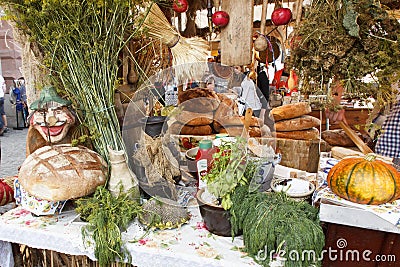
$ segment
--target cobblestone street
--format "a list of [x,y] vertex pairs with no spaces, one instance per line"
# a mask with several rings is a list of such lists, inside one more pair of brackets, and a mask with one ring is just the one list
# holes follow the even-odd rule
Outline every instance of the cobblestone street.
[[28,130],[26,127],[21,130],[12,129],[17,126],[16,122],[15,107],[9,102],[9,97],[8,93],[5,97],[5,110],[7,117],[9,131],[0,136],[1,157],[0,168],[0,178],[9,176],[13,176],[18,174],[18,169],[24,161],[26,157],[26,138]]

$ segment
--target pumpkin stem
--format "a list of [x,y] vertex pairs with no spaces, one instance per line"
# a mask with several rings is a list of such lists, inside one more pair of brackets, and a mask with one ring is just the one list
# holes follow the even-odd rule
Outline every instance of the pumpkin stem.
[[371,153],[367,154],[364,158],[366,160],[370,162],[374,161],[376,159],[377,155],[373,153]]

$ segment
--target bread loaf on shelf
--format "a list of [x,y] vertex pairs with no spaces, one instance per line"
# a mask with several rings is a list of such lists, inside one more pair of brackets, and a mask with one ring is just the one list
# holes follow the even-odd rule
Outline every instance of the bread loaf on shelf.
[[191,126],[182,124],[178,122],[173,122],[169,127],[169,132],[170,134],[183,135],[209,135],[213,133],[212,127],[209,125]]
[[178,94],[179,106],[184,110],[203,113],[204,112],[210,112],[214,111],[219,107],[220,101],[216,93],[212,90],[205,88],[194,88],[192,89],[188,89]]
[[193,112],[185,110],[182,110],[178,112],[178,113],[175,117],[176,121],[177,121],[182,124],[184,124],[190,126],[195,126],[208,125],[212,123],[213,121],[213,114],[212,112],[202,113]]
[[302,116],[290,119],[282,120],[275,123],[275,127],[276,131],[292,131],[309,129],[313,127],[319,127],[321,122],[318,118],[308,115],[302,115]]
[[297,102],[299,103],[294,103],[281,106],[273,108],[270,113],[274,120],[276,121],[280,121],[282,120],[295,118],[300,116],[309,114],[312,110],[310,104],[307,102]]
[[276,137],[279,138],[293,139],[300,140],[314,140],[319,139],[319,130],[316,128],[312,128],[308,129],[295,131],[288,131],[276,132]]

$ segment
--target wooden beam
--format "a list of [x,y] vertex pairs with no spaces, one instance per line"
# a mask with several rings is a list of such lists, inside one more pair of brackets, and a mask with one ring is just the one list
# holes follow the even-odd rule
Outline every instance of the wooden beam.
[[221,30],[221,64],[230,66],[241,65],[239,66],[250,64],[252,60],[252,52],[253,42],[252,38],[253,34],[253,18],[254,0],[231,0],[227,1],[223,1],[221,7],[221,8],[229,14],[230,18],[229,24]]

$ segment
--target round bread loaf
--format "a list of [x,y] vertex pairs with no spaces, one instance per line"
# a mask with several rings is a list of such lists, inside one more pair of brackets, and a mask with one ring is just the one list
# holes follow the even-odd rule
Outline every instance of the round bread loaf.
[[195,88],[193,89],[189,89],[179,93],[178,98],[180,104],[179,106],[183,109],[189,111],[204,113],[205,112],[211,112],[217,109],[220,103],[220,101],[216,93],[212,90],[205,88]]
[[304,116],[297,117],[292,119],[282,120],[275,123],[275,127],[276,131],[289,131],[300,130],[309,129],[313,127],[319,127],[319,126],[321,122],[318,118],[308,115],[302,115]]
[[213,113],[211,112],[204,113],[200,113],[183,110],[181,110],[175,117],[177,122],[190,126],[210,125],[213,121]]
[[73,147],[67,143],[61,145],[45,146],[38,149],[27,157],[20,168],[19,175],[19,182],[28,193],[38,198],[51,201],[59,201],[77,198],[88,195],[94,192],[97,186],[105,184],[107,176],[108,168],[106,161],[97,153],[85,147]]
[[297,103],[289,104],[273,108],[270,113],[274,120],[277,121],[288,119],[296,118],[297,117],[308,114],[312,111],[310,104],[307,102],[299,102]]
[[302,130],[294,131],[276,132],[276,137],[278,138],[282,138],[300,140],[312,140],[319,139],[319,130],[315,128],[311,128],[311,129]]

